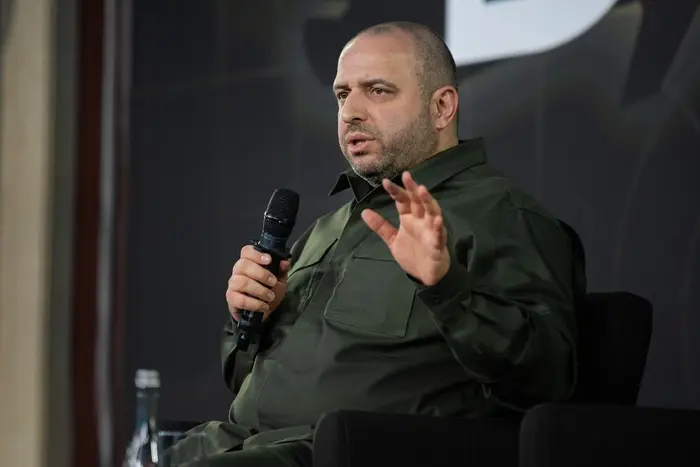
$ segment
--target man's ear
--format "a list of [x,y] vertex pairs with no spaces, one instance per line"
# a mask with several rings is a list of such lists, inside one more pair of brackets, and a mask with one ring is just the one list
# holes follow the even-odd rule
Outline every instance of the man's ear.
[[437,130],[442,130],[448,127],[456,118],[458,110],[459,100],[457,90],[452,86],[448,85],[440,88],[434,92],[431,101],[431,111],[434,118],[434,125]]

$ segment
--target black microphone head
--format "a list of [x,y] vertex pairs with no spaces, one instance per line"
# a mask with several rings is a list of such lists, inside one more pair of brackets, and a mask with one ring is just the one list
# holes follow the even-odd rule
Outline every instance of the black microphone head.
[[297,216],[299,205],[299,195],[295,192],[291,190],[283,188],[278,188],[274,192],[269,201],[265,215],[263,229],[263,233],[275,237],[282,238],[286,238],[291,235]]

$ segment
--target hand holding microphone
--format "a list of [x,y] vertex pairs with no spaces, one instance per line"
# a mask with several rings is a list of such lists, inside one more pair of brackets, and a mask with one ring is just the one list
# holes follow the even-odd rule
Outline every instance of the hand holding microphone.
[[246,245],[241,251],[241,257],[233,266],[232,274],[228,282],[226,297],[229,309],[234,319],[238,322],[240,318],[240,309],[264,313],[263,322],[278,307],[286,292],[286,278],[291,263],[287,260],[280,261],[280,274],[278,278],[267,269],[272,260],[271,256],[258,251],[251,245]]
[[263,322],[280,304],[286,291],[286,279],[290,266],[289,259],[291,255],[286,244],[292,232],[298,211],[299,195],[291,190],[280,188],[273,193],[265,212],[262,232],[260,238],[251,245],[243,247],[241,257],[234,266],[226,295],[229,309],[237,323],[238,332],[237,347],[241,350],[246,351],[251,343],[258,343]]

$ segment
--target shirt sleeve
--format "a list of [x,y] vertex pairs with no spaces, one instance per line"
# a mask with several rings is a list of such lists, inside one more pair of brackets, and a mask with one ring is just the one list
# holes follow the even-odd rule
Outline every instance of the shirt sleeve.
[[563,400],[570,396],[575,383],[575,364],[576,360],[572,249],[567,235],[556,222],[535,212],[515,206],[506,210],[500,209],[469,229],[468,234],[451,238],[451,266],[445,277],[434,286],[426,287],[419,284],[417,295],[430,310],[437,326],[461,366],[476,379],[512,399],[543,400]]
[[[223,331],[221,346],[221,357],[223,378],[228,388],[236,395],[243,381],[251,369],[255,356],[250,351],[242,352],[238,352],[237,343],[238,333],[237,324],[233,318],[227,312],[228,316]],[[265,321],[261,335],[261,342],[260,349],[265,348],[268,343],[269,331],[274,325],[276,321],[275,315],[279,316],[286,306],[287,308],[291,301],[287,295],[281,302],[277,310]],[[313,228],[308,228],[294,243],[290,251],[292,264],[298,258],[305,245]]]

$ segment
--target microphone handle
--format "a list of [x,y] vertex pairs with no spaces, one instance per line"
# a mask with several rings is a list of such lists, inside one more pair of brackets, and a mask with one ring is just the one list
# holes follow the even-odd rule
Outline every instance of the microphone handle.
[[[246,351],[251,344],[259,340],[262,326],[263,314],[262,312],[246,310],[241,310],[238,324],[237,349]],[[265,268],[278,278],[281,260],[289,258],[287,252],[281,252],[267,248],[259,242],[254,241],[253,245],[256,250],[270,255],[271,261]]]

